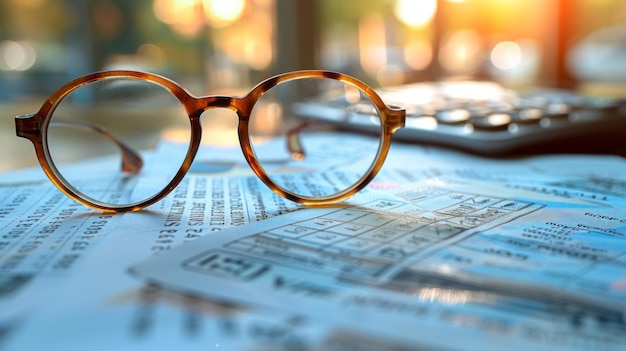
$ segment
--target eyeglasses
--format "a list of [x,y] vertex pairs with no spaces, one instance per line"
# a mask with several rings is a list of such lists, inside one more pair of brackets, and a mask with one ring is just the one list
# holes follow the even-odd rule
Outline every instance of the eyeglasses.
[[[162,199],[177,187],[188,172],[211,174],[225,162],[219,150],[196,166],[191,164],[201,145],[202,130],[201,115],[210,109],[223,108],[234,111],[238,117],[237,132],[245,160],[252,170],[270,189],[287,199],[306,205],[328,204],[348,198],[366,186],[381,168],[389,150],[392,134],[404,125],[406,113],[403,109],[386,105],[373,89],[353,77],[329,71],[300,71],[286,73],[264,80],[243,97],[217,96],[195,97],[175,82],[159,75],[134,71],[105,71],[85,75],[64,85],[48,98],[38,112],[15,117],[17,135],[28,139],[33,143],[39,163],[51,181],[65,194],[76,201],[94,209],[119,212],[139,210]],[[340,128],[356,118],[381,127],[378,135],[347,138],[350,128]],[[148,137],[164,129],[172,130],[176,140],[184,140],[184,146],[169,143],[163,152],[148,152],[156,143]]]

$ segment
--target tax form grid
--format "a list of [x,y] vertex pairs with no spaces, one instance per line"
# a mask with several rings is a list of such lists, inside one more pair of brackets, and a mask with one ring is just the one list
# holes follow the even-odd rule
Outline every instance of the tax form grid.
[[[614,289],[590,290],[585,284],[592,278],[593,287],[620,283],[618,265],[609,258],[613,252],[622,251],[620,241],[615,241],[615,247],[594,261],[568,256],[568,243],[559,243],[563,255],[554,255],[544,248],[532,254],[533,246],[515,251],[512,245],[525,229],[535,229],[543,223],[546,234],[559,225],[574,226],[581,213],[614,213],[613,208],[591,207],[576,200],[570,200],[528,197],[523,193],[505,192],[502,188],[429,181],[419,187],[403,189],[383,198],[366,198],[345,207],[309,208],[204,238],[130,267],[129,272],[143,279],[185,293],[246,305],[270,307],[335,320],[351,328],[409,343],[437,340],[450,347],[445,338],[411,334],[411,328],[426,328],[443,336],[453,331],[460,339],[475,340],[500,335],[462,328],[431,320],[414,320],[411,312],[388,311],[384,306],[413,306],[408,311],[441,310],[443,315],[460,313],[473,321],[498,321],[504,328],[507,340],[521,341],[517,349],[531,349],[556,335],[564,343],[580,343],[571,349],[590,349],[586,343],[591,338],[610,349],[621,349],[625,335],[623,292]],[[582,250],[604,243],[603,233],[572,233],[572,244]],[[617,224],[598,219],[587,223],[608,230]],[[505,251],[528,258],[504,257]],[[536,329],[541,324],[538,334],[529,338],[529,332]],[[557,344],[551,341],[544,345],[548,349]],[[502,341],[493,341],[499,350]],[[556,279],[557,274],[568,279]]]
[[[269,268],[270,264],[287,265],[319,273],[338,275],[345,279],[374,283],[410,261],[424,257],[445,240],[448,246],[455,238],[459,240],[472,234],[471,229],[514,219],[542,206],[524,201],[459,192],[451,192],[441,189],[433,188],[428,190],[412,191],[399,195],[410,202],[390,199],[375,200],[362,205],[342,208],[324,213],[316,217],[274,228],[239,239],[225,245],[229,252],[218,249],[212,249],[183,263],[184,269],[235,279],[251,279]],[[259,257],[269,263],[265,264],[258,262]]]

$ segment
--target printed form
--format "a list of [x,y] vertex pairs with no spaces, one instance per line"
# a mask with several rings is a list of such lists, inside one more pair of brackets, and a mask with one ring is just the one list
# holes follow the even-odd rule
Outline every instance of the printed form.
[[[479,184],[426,186],[397,193],[395,199],[380,199],[345,208],[309,209],[201,239],[135,266],[132,270],[138,275],[177,290],[250,306],[269,306],[328,319],[367,335],[380,335],[400,343],[448,348],[459,347],[447,336],[454,325],[454,334],[469,348],[489,345],[498,350],[504,341],[513,349],[589,348],[620,349],[626,341],[626,220],[621,209],[584,205],[568,201],[537,201],[510,191],[481,188]],[[414,330],[429,330],[422,334]]]
[[[85,287],[94,282],[98,290],[112,286],[117,294],[119,286],[106,283],[109,276],[116,280],[115,274],[126,277],[125,268],[117,270],[104,270],[111,262],[99,263],[96,268],[85,271],[85,275],[77,274],[78,268],[92,260],[94,249],[104,243],[119,250],[119,241],[126,237],[136,239],[126,247],[131,251],[126,262],[118,257],[114,262],[124,262],[129,265],[154,253],[168,250],[178,244],[224,229],[243,225],[301,208],[300,206],[275,194],[250,173],[239,149],[233,148],[212,153],[203,148],[199,153],[190,174],[166,199],[140,212],[114,215],[91,210],[69,199],[52,185],[39,169],[5,173],[0,181],[0,345],[33,316],[37,316],[46,301],[58,302],[50,298],[57,289],[61,300],[67,302],[70,308],[76,303],[75,294],[84,297]],[[358,162],[359,139],[345,141],[353,150],[344,150],[347,156],[335,158],[338,163]],[[164,142],[152,157],[156,160],[165,159],[173,147],[183,147]],[[146,310],[140,302],[127,314],[119,313],[118,320],[131,320],[139,310]],[[85,181],[106,186],[106,180],[98,179],[97,167],[94,163],[93,174],[86,175]],[[79,281],[79,287],[73,292],[61,287],[68,281]],[[308,182],[320,182],[318,178],[300,176],[298,180]],[[406,181],[401,174],[396,174],[394,182]],[[125,330],[117,335],[123,340],[128,335]],[[141,237],[136,233],[148,230],[149,234]],[[243,175],[239,177],[225,176],[221,173]],[[120,193],[111,193],[111,197],[119,197]],[[118,159],[107,160],[103,162],[118,162]],[[153,297],[154,289],[148,289]]]
[[[428,148],[394,146],[384,169],[367,191],[334,208],[304,209],[275,195],[254,177],[211,177],[191,173],[167,199],[143,211],[112,217],[116,220],[69,274],[51,279],[34,278],[19,291],[51,289],[50,296],[34,296],[27,313],[11,315],[24,322],[3,333],[10,349],[51,345],[72,349],[148,349],[165,345],[179,349],[247,349],[263,346],[273,349],[340,349],[363,346],[399,350],[423,347],[501,349],[502,342],[520,349],[617,349],[624,340],[624,219],[619,209],[624,207],[623,159],[576,157],[576,164],[566,157],[541,157],[509,162],[495,162]],[[42,204],[40,192],[29,188],[53,186],[37,184],[0,187],[3,193],[35,192],[32,202]],[[149,257],[155,258],[135,267],[135,276],[128,275],[128,268]],[[143,285],[145,279],[169,287],[164,290],[153,284]],[[407,156],[415,161],[416,168],[406,168]],[[468,345],[467,340],[481,340],[481,345]],[[89,216],[101,214],[83,208]],[[66,218],[63,223],[88,216]],[[20,297],[18,290],[7,296]]]
[[[0,210],[0,331],[9,329],[13,327],[36,302],[42,298],[42,291],[49,293],[56,288],[56,282],[62,281],[72,273],[75,268],[107,235],[119,222],[121,216],[92,211],[68,198],[47,181],[28,181],[26,185],[13,183],[0,185],[0,195],[3,199]],[[0,332],[0,340],[4,333]]]
[[[55,276],[56,281],[41,278],[30,283],[34,290],[59,286],[47,296],[34,295],[28,309],[21,309],[24,313],[5,320],[7,327],[4,343],[0,342],[0,350],[54,348],[69,350],[180,349],[244,349],[263,344],[267,344],[278,350],[281,345],[297,345],[322,338],[319,323],[306,327],[304,321],[295,320],[291,314],[271,312],[254,313],[244,307],[207,301],[162,290],[155,286],[145,286],[127,273],[128,267],[139,259],[168,250],[178,244],[234,226],[238,226],[285,211],[297,209],[296,205],[281,198],[268,190],[255,178],[212,178],[190,176],[168,197],[148,210],[125,214],[117,230],[109,232],[106,240],[100,242],[97,250],[91,250],[69,276]],[[8,343],[16,335],[18,340]]]

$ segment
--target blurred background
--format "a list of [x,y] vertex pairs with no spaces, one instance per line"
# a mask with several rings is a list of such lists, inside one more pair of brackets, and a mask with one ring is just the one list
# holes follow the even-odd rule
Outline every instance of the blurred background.
[[335,70],[353,75],[376,87],[453,78],[494,80],[511,87],[540,86],[585,89],[607,94],[623,94],[626,81],[626,3],[622,0],[324,0],[307,1],[273,0],[0,0],[0,149],[0,171],[35,165],[34,152],[28,142],[15,137],[13,117],[17,114],[36,111],[47,96],[68,80],[92,71],[120,68],[145,70],[165,75],[177,81],[197,95],[215,93],[243,93],[263,79],[284,71],[307,68]]

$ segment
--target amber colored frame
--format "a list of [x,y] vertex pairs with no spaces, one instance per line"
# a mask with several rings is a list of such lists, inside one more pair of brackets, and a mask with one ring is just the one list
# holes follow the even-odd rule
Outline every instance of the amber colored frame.
[[[204,111],[214,108],[227,108],[235,111],[238,116],[238,137],[245,158],[255,174],[272,190],[285,198],[304,205],[322,205],[336,202],[346,199],[362,189],[372,180],[381,168],[390,148],[392,134],[404,126],[406,113],[402,108],[387,106],[372,88],[355,78],[341,73],[315,70],[289,72],[272,77],[258,84],[244,97],[218,96],[195,97],[175,82],[159,75],[145,72],[121,70],[91,73],[73,80],[61,87],[46,100],[38,112],[15,117],[16,131],[17,136],[27,138],[33,143],[39,163],[52,183],[68,196],[81,204],[98,210],[119,212],[139,210],[155,203],[163,198],[177,186],[188,171],[200,145],[202,132],[200,118]],[[86,84],[109,78],[133,78],[159,84],[176,96],[185,108],[190,119],[191,131],[190,147],[181,167],[168,185],[160,192],[152,197],[138,203],[114,206],[87,198],[67,184],[52,162],[47,148],[46,137],[52,114],[59,103],[72,91]],[[381,141],[376,159],[367,173],[351,187],[339,193],[324,197],[303,197],[289,192],[275,184],[266,173],[255,158],[248,131],[249,118],[255,104],[264,93],[273,87],[285,81],[303,78],[325,78],[338,80],[358,88],[370,98],[378,110],[381,120]],[[141,167],[141,159],[136,157],[136,153],[101,127],[86,124],[78,127],[92,129],[104,134],[122,150],[122,170],[128,172],[137,172]],[[304,157],[296,137],[295,145],[287,146],[299,157]],[[294,143],[294,138],[290,138],[289,143]]]

